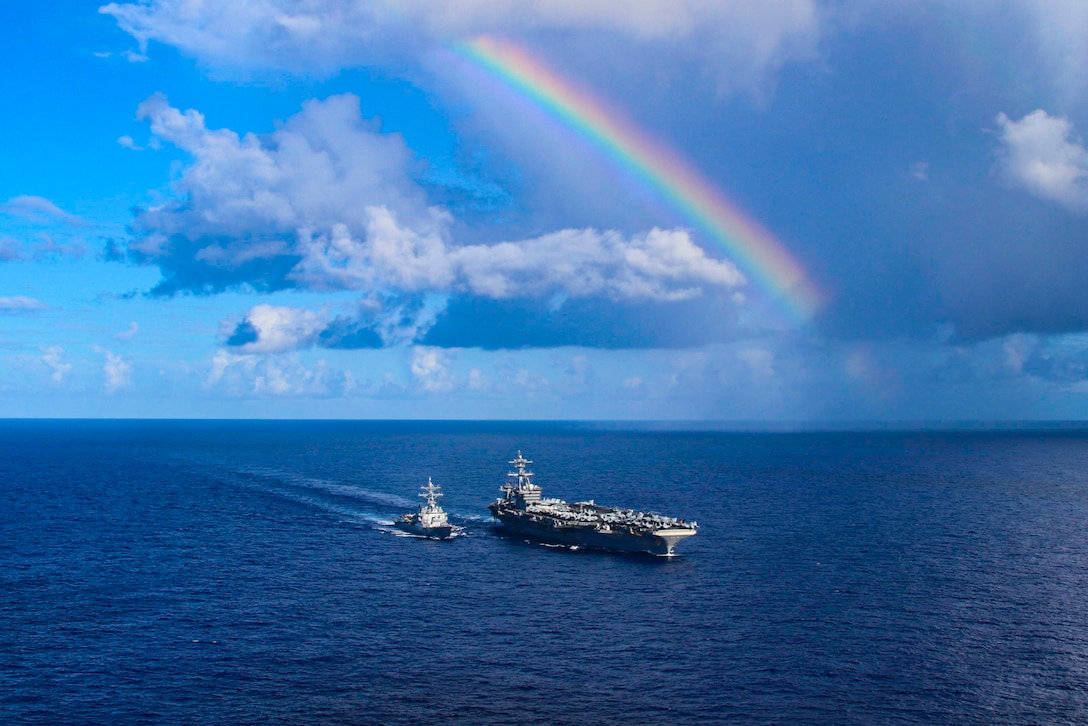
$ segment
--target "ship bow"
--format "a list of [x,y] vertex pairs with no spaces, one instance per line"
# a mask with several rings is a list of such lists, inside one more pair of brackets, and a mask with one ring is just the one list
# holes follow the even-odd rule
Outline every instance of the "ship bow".
[[654,553],[670,556],[674,554],[675,545],[682,540],[696,534],[696,530],[687,528],[668,528],[654,531],[654,536],[660,546],[660,551]]

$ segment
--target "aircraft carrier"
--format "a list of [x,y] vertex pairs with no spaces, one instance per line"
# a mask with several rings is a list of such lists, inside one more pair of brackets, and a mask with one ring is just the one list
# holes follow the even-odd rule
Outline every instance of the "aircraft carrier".
[[646,553],[671,557],[678,542],[697,533],[697,523],[655,514],[598,505],[592,501],[569,503],[559,499],[543,499],[541,487],[532,482],[533,473],[525,468],[532,462],[524,458],[519,450],[517,457],[509,462],[515,469],[507,474],[508,480],[500,489],[505,495],[490,504],[489,509],[504,531],[551,544],[626,552]]

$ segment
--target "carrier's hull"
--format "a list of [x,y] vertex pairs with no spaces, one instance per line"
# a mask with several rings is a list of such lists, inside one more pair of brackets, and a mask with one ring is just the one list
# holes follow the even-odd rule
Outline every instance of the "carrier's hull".
[[419,523],[403,518],[399,518],[394,521],[394,526],[401,530],[418,536],[436,539],[450,539],[453,533],[453,525],[443,525],[431,527],[424,527]]
[[635,553],[645,553],[662,556],[672,556],[676,543],[697,533],[695,529],[679,527],[651,530],[634,530],[624,527],[614,527],[604,528],[591,524],[574,523],[540,514],[501,506],[493,503],[490,508],[500,527],[508,533],[522,536],[546,543],[583,548]]

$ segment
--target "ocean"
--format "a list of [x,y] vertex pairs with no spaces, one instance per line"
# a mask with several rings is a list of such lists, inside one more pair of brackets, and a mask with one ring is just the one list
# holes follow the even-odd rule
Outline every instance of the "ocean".
[[[754,433],[658,430],[583,424],[441,422],[6,421],[0,429],[0,724],[1085,724],[1088,716],[1088,432],[1076,430]],[[674,559],[575,551],[496,536],[487,509],[518,450],[528,456],[545,495],[649,510],[700,522],[699,534],[681,543]],[[413,506],[429,475],[446,493],[442,503],[465,535],[445,543],[404,536],[388,524]]]

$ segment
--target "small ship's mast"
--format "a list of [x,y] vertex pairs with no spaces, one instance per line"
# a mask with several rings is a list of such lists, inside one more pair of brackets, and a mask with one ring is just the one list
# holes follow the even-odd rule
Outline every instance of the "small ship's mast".
[[421,487],[422,493],[417,496],[426,499],[428,509],[433,510],[437,507],[436,498],[443,496],[438,486],[433,484],[431,477],[428,477],[428,485]]

